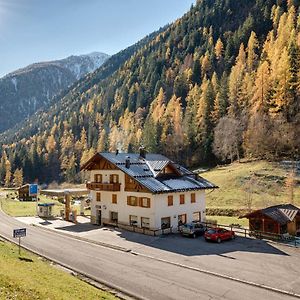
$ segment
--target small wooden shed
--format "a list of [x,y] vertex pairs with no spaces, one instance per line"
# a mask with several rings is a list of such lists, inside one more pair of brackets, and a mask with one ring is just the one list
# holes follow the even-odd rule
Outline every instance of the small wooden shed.
[[255,231],[263,233],[268,233],[282,235],[280,234],[300,235],[300,209],[295,206],[291,204],[281,204],[254,211],[245,215],[239,218],[249,218],[249,227],[250,231]]
[[30,195],[30,184],[25,184],[17,189],[18,193],[18,197],[20,201],[36,201],[37,197],[37,195]]

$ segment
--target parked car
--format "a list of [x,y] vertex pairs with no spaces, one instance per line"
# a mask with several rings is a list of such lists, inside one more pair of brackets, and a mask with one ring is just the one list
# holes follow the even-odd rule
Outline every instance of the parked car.
[[206,241],[215,241],[219,243],[222,241],[227,240],[233,239],[235,238],[235,234],[234,231],[227,230],[223,228],[218,228],[212,228],[206,231],[204,236]]
[[203,235],[205,231],[205,227],[203,224],[199,223],[189,223],[181,226],[181,234],[186,236],[190,236],[194,238],[197,236]]

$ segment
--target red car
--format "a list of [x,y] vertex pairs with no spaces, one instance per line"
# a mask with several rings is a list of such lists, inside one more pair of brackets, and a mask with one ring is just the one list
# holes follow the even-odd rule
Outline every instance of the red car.
[[234,231],[227,230],[223,228],[212,228],[208,230],[207,230],[204,235],[206,241],[215,241],[219,243],[224,240],[234,239],[235,238],[235,234]]

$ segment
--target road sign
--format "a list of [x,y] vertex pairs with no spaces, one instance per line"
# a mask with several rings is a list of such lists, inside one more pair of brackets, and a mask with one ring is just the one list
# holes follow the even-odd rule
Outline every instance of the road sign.
[[13,232],[13,237],[16,238],[25,237],[26,235],[26,228],[23,228],[19,229],[14,229]]
[[19,256],[21,253],[21,237],[25,237],[26,235],[26,228],[21,228],[19,229],[14,229],[13,232],[13,236],[14,238],[18,238],[19,240]]
[[36,184],[30,184],[29,187],[29,196],[36,196],[38,192],[38,185]]

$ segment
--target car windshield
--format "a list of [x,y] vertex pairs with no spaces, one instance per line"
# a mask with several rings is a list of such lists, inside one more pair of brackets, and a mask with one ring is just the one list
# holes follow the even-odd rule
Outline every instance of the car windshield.
[[194,227],[190,224],[186,224],[182,227],[189,229],[192,229]]
[[208,234],[212,234],[216,233],[216,231],[211,229],[209,231],[208,229]]

